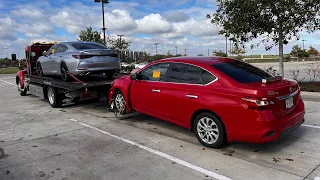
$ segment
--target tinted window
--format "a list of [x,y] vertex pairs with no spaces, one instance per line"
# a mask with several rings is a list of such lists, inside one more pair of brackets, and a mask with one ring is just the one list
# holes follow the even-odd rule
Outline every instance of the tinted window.
[[263,79],[272,77],[272,76],[260,69],[249,64],[239,61],[232,61],[234,62],[229,62],[216,64],[212,65],[215,68],[221,71],[233,79],[241,83],[246,83],[261,82],[262,80]]
[[216,77],[207,71],[203,69],[201,69],[201,75],[202,81],[204,85],[209,83],[215,80],[216,78]]
[[140,72],[139,75],[141,76],[141,80],[156,81],[164,81],[167,70],[169,66],[169,64],[167,63],[160,63],[151,66]]
[[107,49],[106,47],[99,44],[93,43],[74,43],[71,45],[75,48],[79,50],[90,49]]
[[57,53],[61,53],[67,51],[68,49],[65,45],[61,44],[59,45],[58,46],[56,52]]
[[170,76],[167,81],[170,82],[180,83],[195,84],[202,84],[200,73],[201,69],[198,67],[196,67],[191,65],[176,63],[172,65],[172,70],[171,68]]

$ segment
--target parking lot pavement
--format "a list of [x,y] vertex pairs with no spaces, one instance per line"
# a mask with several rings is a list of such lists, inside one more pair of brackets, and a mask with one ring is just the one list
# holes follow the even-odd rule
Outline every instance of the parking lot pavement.
[[320,102],[306,101],[306,123],[294,132],[276,142],[265,144],[230,143],[223,148],[218,150],[205,148],[199,144],[193,133],[185,129],[145,115],[133,114],[120,118],[115,118],[112,113],[107,113],[107,106],[104,102],[87,104],[58,109],[52,109],[46,101],[33,96],[20,97],[14,86],[6,82],[14,84],[15,79],[5,76],[6,80],[0,81],[0,179],[152,179],[279,179],[315,179],[320,173],[320,109]]

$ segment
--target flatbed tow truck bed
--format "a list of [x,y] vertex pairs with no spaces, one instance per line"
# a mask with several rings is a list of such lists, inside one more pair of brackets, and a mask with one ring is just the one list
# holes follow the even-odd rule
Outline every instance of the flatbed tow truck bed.
[[32,94],[41,98],[48,99],[49,103],[52,107],[57,108],[61,107],[64,105],[68,105],[72,104],[77,103],[82,100],[95,99],[99,99],[104,98],[107,102],[109,92],[113,80],[126,74],[117,74],[109,80],[106,76],[100,75],[96,75],[84,76],[78,79],[79,78],[74,77],[74,81],[66,82],[62,80],[57,77],[42,77],[30,75],[26,75],[24,82],[25,88],[20,90],[20,94],[24,95],[28,92]]

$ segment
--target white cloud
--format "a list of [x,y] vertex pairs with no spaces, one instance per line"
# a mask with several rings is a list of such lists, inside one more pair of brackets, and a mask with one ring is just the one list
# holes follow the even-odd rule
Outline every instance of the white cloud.
[[0,18],[0,40],[13,40],[17,39],[17,36],[15,32],[14,33],[14,29],[15,21],[9,17],[5,17],[7,18]]
[[114,31],[129,32],[134,30],[137,28],[137,24],[136,23],[130,15],[128,11],[124,10],[115,9],[110,13],[106,13],[105,18],[106,25],[110,30]]
[[148,33],[152,34],[161,33],[167,33],[172,31],[173,29],[172,24],[171,24],[166,20],[163,18],[162,18],[160,14],[151,14],[147,16],[144,16],[142,19],[136,20],[137,25],[138,23],[138,28],[137,32],[142,33]]
[[185,22],[177,23],[174,24],[175,29],[180,33],[193,35],[194,36],[214,36],[218,35],[219,29],[211,24],[209,20],[197,21],[193,19],[192,19]]
[[45,33],[46,34],[50,34],[54,32],[54,29],[52,25],[48,23],[44,22],[36,22],[30,25],[28,24],[18,24],[18,31],[24,32],[27,33],[36,33],[41,34]]
[[173,11],[168,11],[164,13],[164,18],[170,22],[183,22],[189,19],[190,18],[189,15],[181,11],[177,11],[175,10]]
[[35,20],[42,19],[44,15],[43,14],[41,11],[34,9],[30,9],[22,8],[24,9],[15,10],[11,11],[12,14],[17,17],[23,17],[24,19]]
[[171,33],[167,33],[159,35],[163,38],[169,39],[182,38],[184,37],[184,35],[180,33],[173,32]]

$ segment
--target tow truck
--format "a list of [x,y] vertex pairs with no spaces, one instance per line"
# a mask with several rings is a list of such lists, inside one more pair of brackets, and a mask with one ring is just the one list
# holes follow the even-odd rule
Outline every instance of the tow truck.
[[62,107],[66,105],[75,104],[82,100],[95,99],[104,99],[108,102],[108,95],[114,77],[121,76],[121,74],[114,75],[110,80],[106,76],[98,75],[86,76],[80,79],[74,76],[70,73],[68,74],[73,78],[73,82],[66,82],[56,77],[41,77],[36,67],[37,61],[44,51],[48,51],[56,42],[34,42],[33,44],[25,48],[26,62],[26,68],[19,71],[16,76],[16,82],[19,92],[21,96],[25,96],[29,93],[36,96],[44,99],[48,99],[49,104],[54,108],[58,108]]

